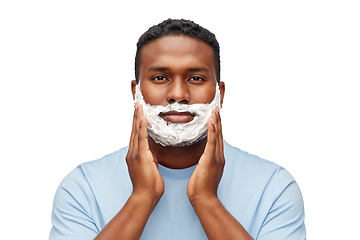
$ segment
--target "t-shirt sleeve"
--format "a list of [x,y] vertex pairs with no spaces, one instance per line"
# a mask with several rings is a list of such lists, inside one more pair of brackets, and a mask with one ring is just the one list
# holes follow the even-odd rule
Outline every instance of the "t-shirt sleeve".
[[78,167],[67,176],[61,183],[55,195],[51,220],[53,225],[51,230],[49,240],[87,240],[94,239],[100,231],[92,218],[94,209],[91,205],[96,204],[96,202],[89,185],[80,167]]
[[271,240],[275,239],[279,240],[283,239],[290,240],[306,240],[306,233],[304,221],[304,205],[302,196],[299,188],[293,177],[283,168],[279,167],[274,177],[271,191],[274,199],[273,203],[264,221],[261,229],[257,238],[259,240]]

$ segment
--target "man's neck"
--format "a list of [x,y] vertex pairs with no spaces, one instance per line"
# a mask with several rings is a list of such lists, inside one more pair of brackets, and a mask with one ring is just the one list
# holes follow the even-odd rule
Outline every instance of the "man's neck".
[[149,135],[148,139],[150,151],[157,157],[159,163],[164,166],[168,168],[175,169],[181,169],[190,167],[198,163],[199,160],[204,151],[207,139],[205,138],[196,143],[189,146],[181,147],[164,147],[160,144],[156,144],[153,139]]

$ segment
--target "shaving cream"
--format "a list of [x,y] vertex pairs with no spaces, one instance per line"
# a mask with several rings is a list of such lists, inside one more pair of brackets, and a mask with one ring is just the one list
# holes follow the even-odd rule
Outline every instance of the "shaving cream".
[[[139,102],[143,106],[144,114],[148,121],[147,129],[148,133],[156,143],[160,144],[163,146],[188,146],[206,137],[207,135],[207,123],[211,116],[212,110],[215,106],[220,106],[220,91],[218,87],[216,87],[216,93],[212,102],[207,104],[180,104],[177,102],[165,106],[157,105],[151,105],[145,102],[142,95],[139,84],[136,87],[135,102]],[[166,122],[160,115],[160,113],[165,113],[170,111],[183,112],[190,112],[195,114],[193,120],[187,123],[176,123]]]

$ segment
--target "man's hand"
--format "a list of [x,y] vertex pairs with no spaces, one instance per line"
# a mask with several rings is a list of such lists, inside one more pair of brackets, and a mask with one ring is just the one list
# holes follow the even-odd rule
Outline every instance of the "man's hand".
[[206,146],[203,154],[200,159],[196,168],[188,183],[187,192],[190,201],[198,217],[209,240],[228,239],[251,240],[252,238],[243,227],[225,208],[217,197],[217,191],[219,183],[221,179],[225,163],[225,159],[223,149],[223,142],[221,120],[218,106],[213,110],[211,118],[208,123],[208,133]]
[[220,118],[219,107],[213,109],[211,118],[208,122],[208,133],[206,146],[204,152],[199,160],[198,165],[188,183],[187,192],[189,199],[192,204],[198,201],[207,201],[211,199],[217,198],[217,191],[219,183],[221,179],[224,167],[225,161],[223,150],[223,142],[221,120]]
[[135,109],[133,123],[128,152],[126,158],[129,173],[133,186],[133,195],[141,196],[153,200],[156,204],[164,192],[164,182],[157,168],[158,164],[156,156],[152,154],[149,148],[147,136],[147,120],[143,113],[143,109],[140,103],[135,103]]
[[147,120],[143,113],[143,109],[140,103],[136,103],[135,106],[134,116],[128,152],[126,158],[129,173],[133,186],[133,192],[123,207],[118,213],[105,227],[98,235],[95,239],[98,240],[112,240],[119,239],[123,240],[130,239],[139,239],[142,233],[148,219],[162,195],[164,191],[164,182],[157,168],[158,163],[156,156],[152,154],[149,148],[147,137]]

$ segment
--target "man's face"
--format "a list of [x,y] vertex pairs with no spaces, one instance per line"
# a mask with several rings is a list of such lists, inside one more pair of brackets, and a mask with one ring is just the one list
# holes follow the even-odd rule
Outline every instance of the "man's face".
[[[183,104],[210,103],[214,98],[217,85],[213,50],[208,44],[199,40],[186,36],[166,36],[153,41],[144,46],[141,52],[141,59],[139,73],[140,84],[145,102],[151,105],[160,105],[164,106],[176,102]],[[165,121],[175,123],[183,123],[190,122],[194,117],[189,113],[184,113],[180,114],[175,112],[161,116]],[[221,90],[221,103],[223,96],[223,90]],[[135,92],[135,88],[133,83],[133,95]]]

